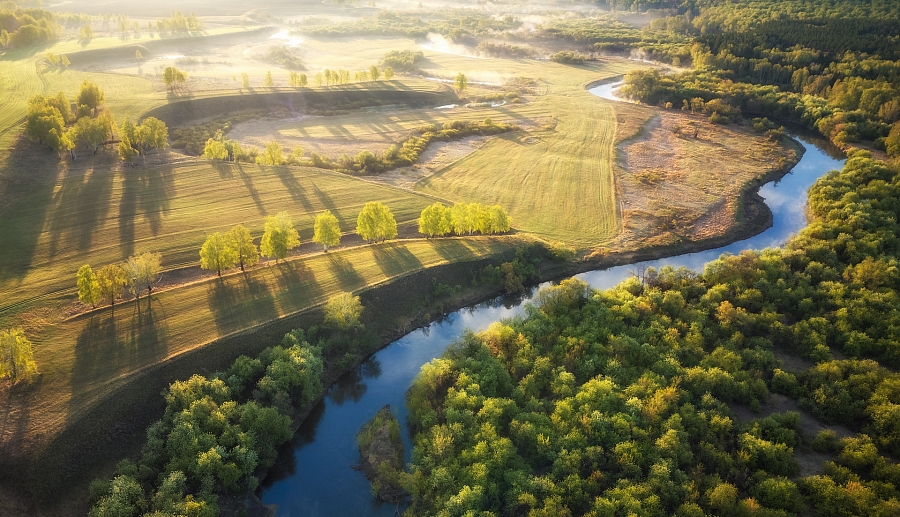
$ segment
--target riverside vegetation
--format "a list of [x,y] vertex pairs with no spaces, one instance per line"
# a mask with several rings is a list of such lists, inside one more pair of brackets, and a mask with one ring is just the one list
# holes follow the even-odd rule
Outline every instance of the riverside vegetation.
[[[352,355],[347,344],[327,345],[342,332],[360,334],[358,292],[432,266],[470,262],[479,288],[520,292],[538,276],[538,261],[634,250],[640,243],[616,240],[623,230],[616,184],[618,143],[635,136],[658,112],[597,101],[584,86],[645,65],[606,57],[611,53],[659,59],[681,67],[693,63],[722,84],[681,96],[717,122],[731,122],[744,135],[739,114],[756,112],[717,89],[729,83],[788,90],[782,74],[759,59],[794,66],[790,88],[826,107],[822,131],[842,144],[858,138],[893,153],[892,99],[896,94],[890,31],[895,9],[878,1],[855,9],[852,2],[705,2],[617,2],[616,9],[665,9],[650,16],[627,13],[650,23],[639,29],[609,14],[581,8],[534,18],[527,3],[470,9],[372,10],[322,3],[297,18],[295,6],[272,7],[267,13],[240,8],[239,16],[173,13],[169,18],[148,18],[138,5],[121,6],[128,14],[85,15],[57,9],[98,9],[76,2],[45,10],[0,2],[0,215],[0,329],[0,376],[11,380],[0,393],[7,417],[0,426],[0,512],[59,512],[87,506],[87,478],[112,473],[116,458],[129,457],[112,480],[93,484],[94,513],[113,513],[123,496],[125,513],[198,514],[238,511],[226,494],[253,488],[289,415],[317,391],[282,393],[259,387],[269,368],[294,368],[270,354],[258,360],[269,365],[238,392],[214,374],[183,381],[212,362],[220,368],[242,351],[222,344],[244,332],[247,355],[257,355],[262,328],[322,304],[330,315],[328,337],[310,330],[277,352],[315,364],[316,347],[333,373],[351,365],[380,341],[373,336]],[[217,121],[259,121],[259,113],[300,118],[256,149]],[[890,482],[878,462],[831,478],[855,497],[870,490],[889,504]],[[204,394],[166,412],[145,394],[175,381],[166,396],[194,386]],[[813,20],[841,34],[860,27],[873,35],[818,47]],[[740,153],[724,152],[707,178],[739,163],[745,181],[762,174]],[[744,499],[763,500],[737,470],[720,478]],[[766,403],[758,384],[740,377],[737,400]],[[703,500],[712,481],[697,474],[695,503],[707,512],[728,510]],[[469,288],[437,280],[430,287],[442,303]],[[434,155],[471,145],[472,150],[426,173]],[[552,477],[525,491],[539,502],[556,493]],[[758,45],[786,28],[798,35],[775,50]],[[499,512],[541,511],[525,494]],[[761,111],[755,124],[767,131],[789,118]],[[147,425],[161,416],[142,457],[135,447]],[[848,338],[868,352],[892,335]],[[267,224],[266,217],[284,211],[299,224]],[[278,262],[270,267],[251,267],[258,249]],[[775,134],[752,152],[780,150]],[[789,24],[779,12],[805,12],[800,23]],[[823,434],[816,446],[829,451],[839,442]],[[472,501],[478,484],[468,479],[470,490],[453,501]],[[128,283],[138,302],[118,303]],[[269,226],[279,226],[281,239],[264,239]],[[266,426],[250,422],[266,406]],[[535,473],[551,476],[538,454]],[[835,23],[848,15],[876,21]],[[237,225],[247,225],[238,238],[225,236]],[[795,89],[793,72],[810,73]],[[117,306],[82,312],[104,301]],[[872,430],[876,453],[886,449]],[[375,217],[359,219],[368,203]],[[209,117],[201,130],[184,129]],[[245,273],[223,274],[239,264]],[[797,386],[813,385],[797,374]],[[84,263],[108,265],[94,271]]]
[[[897,224],[900,204],[900,167],[875,160],[865,151],[853,152],[842,171],[822,177],[810,191],[811,224],[783,248],[746,252],[712,261],[700,275],[685,269],[648,270],[607,291],[594,291],[574,278],[540,292],[524,318],[496,323],[483,333],[470,335],[425,367],[408,393],[409,420],[415,431],[409,515],[619,515],[798,515],[808,510],[818,515],[896,515],[900,508],[900,466],[893,459],[900,451],[900,376],[895,372],[900,363]],[[759,411],[774,392],[795,399],[798,410],[762,415],[749,421],[735,420],[734,406],[749,406]],[[803,432],[799,410],[825,420],[852,429],[840,439],[829,428],[814,436]],[[797,458],[810,448],[827,454],[823,469],[799,474]],[[809,359],[809,367],[790,369],[779,358],[789,355]]]

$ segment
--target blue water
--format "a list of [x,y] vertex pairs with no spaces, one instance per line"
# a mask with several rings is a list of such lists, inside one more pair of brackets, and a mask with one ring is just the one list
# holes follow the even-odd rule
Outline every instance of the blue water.
[[[292,443],[292,453],[282,455],[263,487],[261,496],[264,503],[279,505],[278,516],[289,517],[345,516],[394,516],[397,506],[377,502],[371,495],[369,482],[362,473],[351,468],[360,460],[355,436],[359,428],[386,404],[390,404],[401,423],[406,421],[405,394],[422,365],[438,356],[467,330],[480,331],[494,321],[524,313],[523,305],[531,299],[529,295],[518,299],[500,298],[449,314],[445,319],[410,333],[387,346],[358,369],[339,380],[300,428]],[[824,173],[842,167],[843,162],[825,143],[802,137],[798,138],[807,151],[791,172],[780,180],[763,186],[759,192],[773,213],[773,227],[757,236],[716,249],[588,272],[576,276],[597,289],[613,287],[639,266],[684,266],[701,272],[705,263],[726,252],[736,254],[743,250],[779,246],[805,226],[806,190]],[[591,91],[599,96],[616,100],[611,94],[617,84],[598,86]],[[403,435],[408,462],[411,448],[408,432]]]

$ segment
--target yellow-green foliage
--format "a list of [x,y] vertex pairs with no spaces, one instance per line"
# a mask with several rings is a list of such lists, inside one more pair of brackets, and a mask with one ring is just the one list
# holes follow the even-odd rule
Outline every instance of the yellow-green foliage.
[[359,326],[360,324],[360,319],[363,309],[359,296],[355,296],[350,293],[343,293],[329,299],[324,308],[325,312],[324,320],[326,324],[330,324],[342,329]]
[[33,350],[32,345],[21,328],[14,328],[0,331],[0,379],[10,378],[14,381],[26,379],[37,372],[37,366],[33,359]]
[[273,258],[277,261],[286,257],[289,251],[300,245],[299,235],[294,226],[290,216],[285,210],[273,216],[266,217],[263,236],[260,245],[260,250],[263,255]]

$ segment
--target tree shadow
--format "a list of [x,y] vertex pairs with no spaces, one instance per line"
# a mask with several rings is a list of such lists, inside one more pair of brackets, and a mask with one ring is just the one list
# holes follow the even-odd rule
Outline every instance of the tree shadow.
[[79,407],[82,398],[91,395],[91,386],[108,381],[146,364],[152,364],[166,356],[168,348],[168,332],[166,312],[161,301],[152,296],[94,313],[85,323],[75,342],[75,358],[72,371],[72,407]]
[[404,246],[382,245],[377,245],[373,247],[373,253],[376,262],[385,274],[390,277],[398,275],[405,272],[421,268],[422,264],[418,258]]
[[304,188],[294,173],[293,168],[284,166],[271,167],[271,169],[280,180],[293,200],[301,204],[307,212],[311,212],[315,209],[307,196]]
[[290,441],[279,447],[278,458],[273,466],[269,468],[265,478],[261,484],[261,488],[265,489],[284,479],[291,477],[296,473],[297,464],[294,450],[315,440],[317,428],[323,417],[326,407],[324,401],[320,401],[312,409]]
[[21,280],[30,271],[38,243],[54,198],[54,186],[60,172],[58,157],[51,152],[52,158],[44,156],[46,149],[36,149],[37,145],[20,136],[7,154],[2,178],[6,186],[0,205],[9,200],[14,200],[0,211],[0,281]]
[[[49,253],[55,255],[58,247],[67,248],[74,245],[80,251],[89,249],[97,229],[109,213],[113,189],[114,172],[108,170],[102,171],[95,167],[90,167],[85,171],[74,172],[69,171],[59,188],[54,194],[52,203],[54,207],[49,220]],[[64,207],[71,209],[60,209]]]
[[327,209],[335,212],[339,209],[329,194],[319,188],[311,176],[306,170],[302,170],[305,178],[313,190],[320,203]]
[[244,171],[243,165],[239,163],[235,163],[231,167],[236,170],[243,181],[247,189],[250,196],[253,200],[261,215],[265,216],[267,212],[263,204],[258,191],[254,185],[251,176]]
[[277,265],[274,272],[278,279],[278,285],[281,289],[277,296],[280,300],[284,300],[286,305],[294,307],[300,307],[323,295],[323,289],[317,282],[313,271],[300,260],[295,260]]
[[358,370],[354,370],[342,376],[338,379],[328,392],[328,399],[332,402],[338,405],[343,405],[346,401],[351,400],[356,403],[364,396],[367,391],[367,386],[363,381],[363,379]]
[[207,283],[207,295],[208,303],[220,336],[241,330],[255,324],[260,324],[278,317],[278,313],[273,296],[265,282],[258,279],[253,275],[244,273],[223,278],[219,278]]
[[349,292],[354,290],[365,284],[364,278],[358,273],[350,262],[344,256],[331,254],[333,255],[328,255],[330,266],[330,270],[335,276],[342,290]]
[[174,194],[174,177],[170,167],[134,168],[124,173],[119,217],[120,245],[123,256],[133,255],[134,249],[134,242],[138,214],[142,215],[153,235],[157,235],[160,230],[163,216],[169,215],[170,199]]
[[450,262],[464,260],[474,258],[475,254],[472,250],[463,240],[455,238],[441,239],[435,242],[434,249],[441,257]]

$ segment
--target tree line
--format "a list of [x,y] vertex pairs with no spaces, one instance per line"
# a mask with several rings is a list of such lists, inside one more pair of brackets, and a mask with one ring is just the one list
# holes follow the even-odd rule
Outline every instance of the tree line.
[[[288,212],[283,211],[265,218],[263,231],[258,247],[249,230],[243,225],[237,225],[227,232],[215,232],[207,236],[199,251],[201,269],[215,271],[220,278],[223,271],[238,266],[242,271],[257,264],[262,255],[278,262],[285,259],[291,251],[300,245],[300,237]],[[162,272],[160,254],[150,252],[130,257],[125,262],[106,265],[95,272],[89,264],[82,265],[76,274],[76,283],[79,301],[93,308],[105,301],[111,306],[129,291],[138,299],[143,291],[150,295]],[[449,234],[468,235],[478,232],[486,235],[509,232],[511,219],[500,206],[487,207],[477,203],[459,203],[449,208],[438,202],[424,209],[419,220],[419,232],[430,238]],[[398,237],[397,224],[391,209],[379,202],[368,202],[358,214],[356,232],[367,243],[375,243]],[[325,252],[340,244],[342,234],[337,217],[328,209],[315,217],[312,242],[321,245]]]
[[486,235],[504,233],[510,231],[511,218],[500,205],[488,206],[478,203],[456,203],[450,208],[438,202],[424,209],[419,219],[419,232],[429,238],[446,236],[451,234],[462,235],[472,235],[476,232]]
[[[467,336],[423,368],[406,399],[414,435],[410,515],[479,513],[535,515],[759,515],[888,516],[900,512],[900,466],[895,459],[900,450],[900,335],[898,207],[900,202],[900,169],[856,150],[841,171],[825,175],[809,192],[810,225],[781,248],[725,255],[707,264],[701,274],[682,268],[643,269],[614,288],[600,292],[573,278],[539,292],[524,317],[496,323],[483,332]],[[804,432],[797,412],[776,413],[741,423],[729,406],[738,404],[759,410],[773,392],[786,395],[823,421],[847,426],[854,433],[841,440],[828,428],[812,437]],[[807,445],[828,455],[820,474],[799,477],[795,451]],[[814,365],[789,369],[773,351],[806,357]]]

